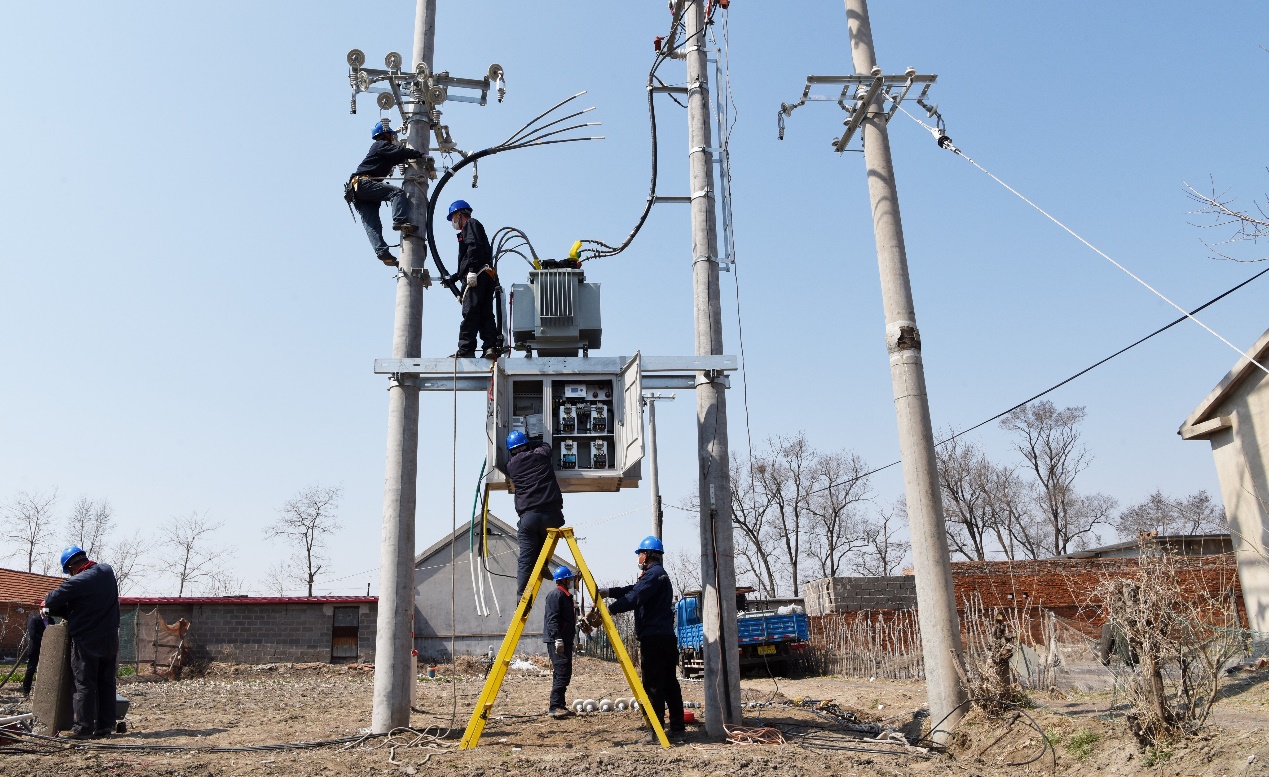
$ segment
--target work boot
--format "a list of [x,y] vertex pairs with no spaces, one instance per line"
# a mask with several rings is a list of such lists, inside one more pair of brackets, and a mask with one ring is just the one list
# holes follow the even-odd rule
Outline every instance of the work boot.
[[451,355],[451,358],[475,358],[475,354],[474,350],[468,351],[460,350]]
[[394,267],[399,265],[397,258],[388,251],[384,251],[376,256],[385,265]]
[[104,729],[99,729],[94,731],[92,735],[93,738],[96,739],[106,738],[110,736],[114,733],[114,730],[110,728],[106,728]]
[[497,348],[493,347],[485,347],[482,352],[482,358],[495,361],[499,358],[499,352]]
[[403,236],[413,235],[418,229],[414,225],[408,222],[400,222],[398,223],[393,223],[392,229],[401,232]]
[[551,717],[557,720],[563,720],[577,715],[572,709],[566,708],[552,708],[549,713]]
[[68,731],[64,731],[59,734],[60,738],[76,740],[84,740],[92,738],[92,733],[84,729],[74,728]]

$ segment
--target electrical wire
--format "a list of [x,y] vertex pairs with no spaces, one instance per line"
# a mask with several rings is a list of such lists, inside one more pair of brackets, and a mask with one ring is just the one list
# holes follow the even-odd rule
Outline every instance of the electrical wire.
[[1269,367],[1262,365],[1249,355],[1161,292],[1045,210],[974,160],[954,145],[941,128],[932,127],[923,122],[900,105],[896,104],[900,111],[929,131],[938,139],[939,145],[965,160],[1058,226],[1081,243],[1103,258],[1172,307],[1181,312],[1189,319],[1225,344],[1269,376]]
[[[1187,320],[1188,316],[1182,316],[1046,389],[985,420],[935,443],[937,448],[1003,417],[1047,395],[1156,336]],[[902,460],[897,460],[847,480],[829,484],[808,493],[808,496],[845,485],[849,485],[863,479],[900,464]],[[1268,267],[1192,310],[1191,313],[1197,313],[1247,285],[1269,272]]]

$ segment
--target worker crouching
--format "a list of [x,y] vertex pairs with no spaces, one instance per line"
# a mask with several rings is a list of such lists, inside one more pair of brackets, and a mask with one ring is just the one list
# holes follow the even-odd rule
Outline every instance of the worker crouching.
[[572,662],[576,633],[577,612],[572,593],[575,577],[572,571],[566,566],[558,566],[553,575],[555,585],[546,595],[544,601],[543,632],[548,654],[553,666],[553,673],[549,707],[550,715],[558,721],[576,714],[566,704],[566,692],[572,676]]
[[649,713],[664,723],[668,706],[670,735],[679,735],[685,731],[684,711],[681,690],[677,680],[678,645],[674,630],[673,591],[672,583],[663,566],[664,546],[658,538],[650,535],[640,543],[636,551],[641,572],[635,585],[598,589],[599,597],[616,599],[607,606],[611,614],[634,611],[636,637],[639,643],[641,679],[651,705]]
[[71,577],[46,596],[45,605],[50,614],[67,618],[71,647],[71,667],[74,681],[72,738],[102,737],[113,733],[115,727],[118,636],[120,617],[116,576],[111,566],[90,560],[85,552],[76,545],[64,550],[61,556],[62,570]]

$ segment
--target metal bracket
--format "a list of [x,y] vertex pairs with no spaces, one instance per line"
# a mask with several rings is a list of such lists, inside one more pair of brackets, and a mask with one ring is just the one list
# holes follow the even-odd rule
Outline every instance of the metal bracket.
[[[841,85],[841,90],[835,101],[847,113],[846,128],[841,136],[833,139],[834,150],[841,152],[845,150],[865,118],[878,117],[888,122],[916,85],[922,85],[915,99],[919,104],[924,104],[929,91],[936,81],[938,75],[920,75],[911,67],[901,75],[884,75],[878,67],[872,73],[841,76],[808,76],[801,98],[794,104],[782,103],[777,115],[779,140],[784,137],[784,118],[808,102],[834,100],[828,96],[811,94],[812,87],[819,85]],[[891,104],[891,108],[877,110],[888,100]]]

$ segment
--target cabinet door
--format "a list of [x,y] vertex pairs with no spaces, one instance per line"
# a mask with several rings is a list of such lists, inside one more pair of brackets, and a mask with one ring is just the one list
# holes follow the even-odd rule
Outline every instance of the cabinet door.
[[495,365],[487,399],[487,457],[497,471],[506,476],[507,455],[505,441],[510,429],[510,423],[513,389],[502,360],[498,360]]
[[620,467],[623,479],[638,480],[640,463],[644,455],[643,434],[643,419],[641,367],[640,352],[636,353],[622,369],[620,377],[622,396],[622,424],[621,441],[622,445]]

